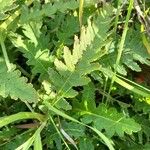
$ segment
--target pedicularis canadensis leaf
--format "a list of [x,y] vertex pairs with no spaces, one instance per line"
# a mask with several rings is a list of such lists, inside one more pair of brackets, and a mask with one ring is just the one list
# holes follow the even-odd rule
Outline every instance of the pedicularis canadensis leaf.
[[[141,71],[141,69],[139,65],[139,62],[143,64],[149,65],[150,67],[150,56],[143,44],[142,41],[142,34],[140,32],[133,29],[130,29],[128,32],[126,39],[122,56],[121,61],[117,69],[117,72],[123,75],[127,75],[127,69],[124,67],[127,67],[134,71],[139,72]],[[100,61],[101,64],[106,67],[111,66],[114,64],[117,56],[117,51],[112,50],[109,55],[105,55]],[[112,49],[114,49],[114,44],[112,44]]]
[[117,133],[119,137],[120,136],[123,137],[124,135],[124,133],[131,134],[133,133],[131,132],[137,132],[141,130],[141,126],[137,123],[133,120],[135,119],[130,118],[122,112],[123,113],[117,112],[118,111],[114,108],[109,108],[107,107],[103,104],[96,107],[94,95],[95,90],[94,89],[94,85],[90,83],[90,84],[85,86],[83,92],[82,100],[80,103],[76,101],[74,101],[74,106],[73,108],[76,113],[78,112],[79,113],[83,116],[82,121],[87,124],[92,123],[93,123],[93,126],[100,130],[104,129],[107,135],[111,137]]
[[[18,48],[17,50],[22,52],[25,58],[26,57],[28,59],[27,64],[30,66],[32,66],[32,71],[33,75],[36,75],[38,73],[42,74],[40,75],[47,74],[48,67],[50,67],[51,63],[51,61],[49,55],[48,43],[49,41],[48,37],[40,32],[41,24],[39,23],[32,23],[32,25],[26,24],[21,27],[25,30],[23,30],[24,34],[28,38],[23,40],[23,36],[22,36],[18,34],[11,33],[10,35],[12,43]],[[35,32],[34,32],[33,28],[34,30],[35,27],[37,31]]]
[[102,14],[96,17],[95,16],[88,20],[88,26],[86,27],[82,27],[81,31],[80,40],[76,35],[74,44],[72,52],[68,47],[65,47],[64,50],[63,61],[59,60],[56,58],[54,62],[55,67],[49,69],[49,77],[53,85],[54,85],[58,95],[61,97],[75,97],[78,93],[77,91],[72,88],[75,87],[85,85],[89,83],[90,79],[87,75],[96,70],[100,70],[100,64],[96,62],[104,53],[102,49],[102,47],[107,38],[109,34],[108,32],[110,25],[112,8],[110,6],[106,6],[106,8],[101,12]]
[[36,91],[32,86],[30,83],[27,83],[27,79],[24,77],[19,77],[21,76],[21,72],[18,70],[16,70],[14,65],[12,65],[12,70],[8,72],[4,61],[1,57],[0,60],[0,95],[5,98],[6,97],[10,96],[13,99],[18,99],[18,98],[22,100],[22,101],[26,101],[30,103],[31,102],[36,102],[38,101],[38,97]]

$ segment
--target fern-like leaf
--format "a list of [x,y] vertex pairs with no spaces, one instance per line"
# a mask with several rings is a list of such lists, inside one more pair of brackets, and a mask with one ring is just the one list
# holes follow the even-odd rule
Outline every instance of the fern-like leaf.
[[46,3],[42,5],[38,2],[36,1],[33,6],[32,8],[28,8],[27,6],[23,6],[22,8],[21,17],[21,23],[28,23],[32,21],[37,21],[35,22],[42,20],[43,16],[52,17],[58,12],[60,12],[64,13],[68,10],[74,10],[78,8],[78,2],[74,0],[68,0],[66,1],[55,1],[52,5],[52,2]]
[[[125,43],[123,52],[119,66],[117,68],[117,72],[123,75],[127,75],[126,67],[127,67],[134,71],[140,72],[141,70],[139,63],[145,64],[150,66],[150,60],[149,62],[150,56],[143,44],[142,41],[141,33],[132,29],[131,28],[128,32]],[[117,51],[114,51],[114,44],[112,44],[111,48],[110,46],[111,52],[109,54],[104,56],[103,59],[100,60],[100,62],[104,67],[108,67],[109,66],[114,67],[115,62],[117,57]]]
[[77,95],[78,93],[73,88],[73,87],[82,86],[87,84],[90,82],[90,78],[87,75],[91,73],[92,71],[101,69],[100,68],[100,64],[96,62],[95,61],[99,59],[103,54],[104,53],[101,49],[104,43],[107,38],[107,31],[109,30],[109,26],[111,19],[110,20],[110,15],[112,8],[108,5],[105,9],[104,14],[93,18],[93,22],[89,19],[87,28],[83,27],[82,28],[80,39],[78,39],[75,35],[75,40],[73,50],[69,50],[69,48],[65,47],[64,50],[64,54],[63,59],[64,57],[64,62],[61,61],[57,59],[56,58],[54,62],[56,69],[52,68],[49,69],[49,76],[52,83],[54,85],[58,95],[62,97],[73,97]]
[[[24,39],[22,35],[12,33],[10,34],[10,38],[12,42],[18,49],[19,52],[20,50],[27,59],[28,59],[27,64],[30,66],[32,66],[32,71],[33,75],[37,75],[35,74],[39,73],[42,75],[43,75],[47,74],[48,68],[51,64],[51,61],[49,56],[48,41],[49,43],[48,37],[40,32],[41,24],[36,23],[32,23],[32,25],[26,24],[21,27],[23,27],[23,31],[27,39]],[[33,30],[36,29],[36,32]]]
[[32,86],[31,84],[27,83],[27,79],[23,77],[19,77],[21,76],[21,72],[19,70],[15,70],[15,66],[13,64],[12,66],[12,70],[8,72],[4,61],[1,57],[0,62],[0,95],[5,98],[6,97],[10,96],[13,99],[18,99],[18,98],[22,100],[22,101],[33,102],[37,102],[38,98],[36,91]]
[[141,69],[138,64],[137,62],[139,62],[143,64],[150,65],[150,60],[149,62],[150,56],[147,51],[142,42],[142,38],[140,33],[136,31],[132,30],[129,30],[128,34],[126,39],[124,52],[122,58],[122,62],[131,69],[135,71],[141,71]]
[[[111,137],[112,136],[116,134],[117,134],[122,137],[124,136],[124,133],[130,134],[131,136],[132,132],[137,132],[142,129],[141,128],[140,125],[133,120],[133,119],[128,117],[122,113],[117,112],[115,108],[108,108],[103,104],[102,104],[97,107],[96,107],[95,103],[95,99],[93,99],[94,92],[93,87],[90,83],[89,85],[85,86],[84,88],[82,100],[81,102],[74,101],[73,108],[74,112],[78,113],[83,116],[82,121],[87,124],[92,123],[93,123],[93,126],[100,130],[104,129],[107,135]],[[89,92],[90,91],[92,92]]]
[[8,13],[10,11],[16,8],[17,6],[14,1],[15,0],[7,0],[3,1],[1,0],[0,3],[0,20],[4,20],[5,19],[9,16]]

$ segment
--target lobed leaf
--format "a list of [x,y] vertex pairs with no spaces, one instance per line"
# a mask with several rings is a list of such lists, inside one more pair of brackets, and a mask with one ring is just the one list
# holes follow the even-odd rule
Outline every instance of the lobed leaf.
[[19,77],[21,76],[21,72],[18,70],[16,70],[14,64],[12,70],[8,72],[4,61],[1,57],[0,62],[0,95],[5,98],[9,96],[13,99],[18,99],[18,98],[22,100],[22,101],[26,101],[30,103],[33,102],[37,102],[38,100],[37,92],[36,91],[33,87],[32,84],[28,83],[27,84],[27,79],[24,77]]
[[[116,134],[119,136],[123,137],[124,135],[124,133],[130,134],[131,136],[132,132],[137,132],[141,130],[141,126],[137,123],[133,119],[126,116],[122,113],[117,112],[115,108],[109,108],[102,104],[97,107],[96,107],[95,103],[95,99],[90,99],[93,98],[93,93],[89,94],[92,96],[85,97],[84,94],[82,100],[80,103],[76,101],[74,101],[73,108],[74,111],[79,113],[83,117],[82,120],[85,124],[93,123],[93,126],[97,129],[101,131],[103,129],[104,129],[107,135],[111,137],[112,136]],[[92,87],[93,86],[89,85],[84,87],[84,93],[88,93],[90,86],[90,90]]]
[[111,20],[110,18],[110,14],[109,14],[112,9],[109,5],[105,9],[103,16],[102,14],[97,17],[93,17],[94,21],[88,20],[88,24],[87,28],[83,27],[82,28],[80,38],[79,40],[75,35],[75,40],[73,50],[69,50],[66,46],[64,49],[64,62],[60,60],[56,59],[55,59],[54,63],[56,68],[55,70],[54,67],[49,69],[49,77],[53,85],[54,85],[58,95],[61,97],[74,97],[79,93],[73,89],[73,87],[82,86],[87,84],[90,82],[90,78],[87,75],[96,70],[100,70],[100,64],[96,62],[95,61],[99,59],[103,53],[101,49],[104,43],[107,38],[107,33],[109,29],[109,25]]

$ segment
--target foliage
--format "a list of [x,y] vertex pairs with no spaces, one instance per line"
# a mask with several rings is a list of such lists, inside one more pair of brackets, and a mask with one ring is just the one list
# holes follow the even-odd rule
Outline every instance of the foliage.
[[1,57],[0,64],[1,65],[0,72],[0,95],[5,98],[6,97],[10,96],[13,99],[18,99],[18,98],[23,101],[32,102],[36,103],[38,101],[38,97],[36,92],[35,90],[30,83],[26,83],[27,79],[24,77],[20,77],[21,74],[19,70],[15,70],[15,66],[12,66],[12,70],[11,71],[7,71],[7,69],[3,59]]
[[34,149],[56,149],[60,150],[65,149],[78,149],[82,150],[87,149],[91,150],[98,149],[108,149],[112,150],[117,149],[150,149],[150,129],[148,125],[150,122],[150,89],[150,77],[146,74],[150,73],[149,34],[148,26],[149,10],[150,5],[148,1],[142,4],[138,4],[143,14],[142,19],[134,17],[140,14],[133,4],[133,0],[128,2],[113,1],[81,0],[11,0],[0,1],[0,85],[0,142],[0,149],[8,150],[11,149],[21,150]]

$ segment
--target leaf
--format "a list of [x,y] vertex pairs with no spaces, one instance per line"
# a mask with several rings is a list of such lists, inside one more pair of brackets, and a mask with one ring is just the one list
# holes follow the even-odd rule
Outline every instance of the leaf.
[[[125,41],[123,53],[121,59],[121,61],[117,69],[117,72],[123,75],[127,75],[127,71],[126,67],[127,67],[134,71],[140,72],[141,70],[139,63],[146,64],[146,65],[150,65],[150,60],[149,62],[150,56],[143,44],[142,41],[141,33],[132,29],[130,29],[127,34],[126,40]],[[113,69],[117,56],[117,52],[115,49],[114,45],[114,41],[113,40],[111,44],[107,44],[105,45],[109,47],[109,54],[102,57],[104,58],[100,60],[100,63],[106,68],[111,66]]]
[[78,150],[77,146],[75,142],[70,136],[70,135],[66,133],[64,129],[61,128],[60,130],[62,135],[76,148]]
[[14,2],[14,0],[4,0],[6,1],[0,0],[0,10],[3,11],[7,10],[7,8],[11,6]]
[[[59,129],[56,129],[56,125],[55,127],[54,123],[52,127],[51,123],[48,127],[48,131],[46,135],[46,142],[47,140],[50,141],[46,143],[48,144],[47,146],[51,145],[50,146],[51,148],[54,147],[56,148],[56,146],[58,150],[62,150],[63,148],[62,149],[63,145],[62,142],[65,143],[64,139],[65,141],[65,139],[68,140],[69,144],[73,145],[76,149],[78,149],[76,143],[72,137],[71,138],[70,133],[73,133],[71,132],[75,133],[76,131],[78,132],[82,131],[80,132],[84,132],[84,127],[75,123],[63,121],[59,120],[62,122],[59,122],[59,127],[57,127]],[[78,129],[74,128],[72,125],[76,125],[75,126],[80,128]],[[52,145],[53,140],[56,144],[54,145]],[[68,146],[65,146],[69,148],[68,144],[66,144]],[[83,131],[81,130],[82,128],[83,130]],[[62,137],[60,135],[61,133]]]
[[[66,47],[64,49],[64,54],[63,59],[64,57],[64,62],[61,61],[57,59],[55,59],[54,64],[56,68],[55,70],[54,67],[49,69],[49,77],[53,85],[54,85],[58,95],[61,97],[65,97],[70,98],[74,97],[79,93],[73,89],[73,87],[86,85],[90,82],[90,78],[87,75],[96,70],[100,70],[100,64],[96,62],[95,61],[99,59],[104,52],[101,49],[104,43],[107,38],[107,32],[109,29],[109,25],[111,20],[109,15],[108,12],[104,12],[106,13],[104,15],[100,15],[97,17],[93,18],[93,23],[89,18],[88,22],[88,26],[87,28],[83,27],[81,33],[80,39],[78,39],[75,35],[75,39],[74,46],[72,52]],[[106,11],[109,8],[109,14],[112,9],[109,5],[107,9],[106,7]]]
[[2,149],[6,150],[4,149],[11,150],[13,149],[14,150],[20,145],[25,142],[25,141],[31,137],[32,132],[30,131],[25,131],[24,134],[20,134],[19,136],[19,133],[16,137],[15,135],[13,136],[14,138],[6,144],[2,145],[4,144],[0,145],[0,149]]
[[59,109],[67,110],[71,110],[72,108],[72,107],[63,97],[60,101],[59,100],[57,104],[56,102],[56,107]]
[[4,117],[0,117],[0,128],[2,128],[4,126],[8,125],[10,123],[14,122],[18,120],[29,119],[36,119],[40,121],[44,121],[44,116],[40,114],[36,113],[26,112],[22,112],[8,116]]
[[16,8],[18,6],[15,4],[15,0],[4,0],[6,1],[0,0],[0,20],[2,20],[6,19],[9,15],[7,14],[9,10],[10,11]]
[[59,110],[54,107],[49,103],[46,101],[44,101],[44,103],[50,111],[51,111],[55,113],[60,116],[62,116],[62,117],[67,119],[71,121],[87,127],[96,133],[105,143],[110,150],[114,150],[113,143],[110,139],[105,136],[104,134],[95,128],[87,125],[79,121],[63,112]]
[[[142,111],[143,114],[150,114],[150,105],[148,104],[143,100],[138,97],[137,99],[134,95],[135,106],[134,104],[134,106],[135,112]],[[140,100],[141,100],[141,101],[140,102]]]
[[52,25],[50,26],[53,27],[52,30],[55,26],[55,29],[57,25],[59,29],[58,30],[56,34],[59,40],[59,42],[64,44],[65,45],[72,45],[74,41],[73,42],[73,37],[75,33],[76,35],[79,31],[79,27],[78,18],[72,15],[69,15],[65,16],[58,14],[60,15],[55,15],[55,18],[52,20],[54,20],[52,24],[51,22]]
[[95,103],[93,103],[91,102],[89,106],[89,103],[88,103],[90,99],[93,100],[91,99],[95,99],[95,88],[93,83],[92,82],[87,85],[83,87],[82,102],[85,108],[88,109],[87,107],[90,106],[91,110],[93,108],[95,108]]
[[5,98],[9,96],[14,99],[18,99],[18,98],[22,100],[22,101],[26,101],[30,103],[32,102],[36,102],[38,101],[38,97],[36,91],[33,87],[32,84],[28,83],[27,84],[27,79],[23,77],[19,77],[21,76],[21,72],[19,70],[15,70],[15,66],[13,64],[13,68],[12,70],[8,72],[4,61],[1,57],[0,62],[0,95]]
[[18,150],[28,150],[30,148],[34,141],[35,137],[34,135],[32,136],[24,143],[15,149]]
[[[118,113],[115,109],[106,109],[105,107],[101,106],[99,106],[99,107],[98,113],[97,113],[91,114],[98,117],[95,118],[93,122],[96,127],[96,128],[100,130],[105,129],[106,133],[110,136],[114,135],[116,132],[119,136],[123,137],[124,136],[124,132],[131,135],[133,131],[134,132],[137,132],[141,130],[141,126],[137,123],[133,119],[125,117],[122,113]],[[100,115],[99,116],[99,117],[97,115],[96,114]],[[86,116],[85,119],[87,119]]]
[[150,60],[149,62],[150,56],[147,51],[142,42],[142,38],[139,32],[134,30],[129,30],[129,32],[128,32],[125,44],[124,53],[122,58],[122,62],[127,66],[133,70],[136,71],[141,71],[140,67],[139,66],[136,61],[138,61],[143,64],[150,65]]
[[68,134],[69,135],[72,137],[73,135],[74,138],[78,138],[84,136],[85,135],[84,131],[85,133],[85,127],[82,125],[78,124],[74,122],[67,122],[63,121],[61,124],[62,127]]
[[52,17],[58,12],[64,13],[68,10],[74,10],[78,8],[78,2],[74,0],[69,0],[65,1],[61,1],[59,2],[55,1],[53,5],[52,2],[46,3],[42,5],[38,2],[36,1],[33,6],[34,7],[28,8],[27,6],[23,5],[21,13],[21,23],[28,23],[33,21],[37,22],[41,21],[44,16],[51,17]]
[[18,131],[19,130],[14,127],[12,127],[8,129],[5,128],[1,129],[0,134],[0,142],[3,141],[5,141],[7,139],[12,138],[10,137],[15,136]]
[[47,148],[52,149],[53,148],[57,148],[58,150],[62,150],[62,147],[61,138],[55,128],[52,124],[49,124],[47,129],[46,132],[45,137],[46,135],[45,140]]
[[[35,74],[40,73],[42,77],[42,75],[46,75],[49,67],[51,66],[51,59],[49,56],[49,51],[48,46],[49,40],[47,36],[41,33],[40,28],[41,28],[41,24],[39,23],[34,23],[31,25],[23,25],[23,29],[24,34],[30,39],[27,39],[23,40],[23,37],[20,35],[12,33],[10,34],[10,38],[12,42],[18,49],[18,50],[22,52],[24,56],[28,59],[27,64],[30,66],[32,66],[32,71],[33,75],[37,75]],[[36,29],[36,33],[34,30],[32,29]]]
[[147,119],[144,115],[140,116],[141,115],[135,115],[134,118],[141,126],[141,131],[140,131],[142,134],[143,132],[146,137],[146,139],[144,139],[146,143],[146,140],[149,141],[150,129],[149,125],[150,121],[150,120]]
[[82,138],[81,140],[80,138],[79,146],[80,150],[86,150],[84,149],[89,150],[94,150],[94,146],[90,138]]
[[[102,104],[97,107],[96,107],[95,103],[95,99],[91,99],[90,97],[93,97],[91,92],[91,96],[90,96],[87,98],[83,95],[82,101],[80,103],[76,101],[74,101],[73,108],[74,112],[79,113],[82,117],[82,121],[86,124],[88,124],[92,122],[94,127],[100,131],[103,129],[105,129],[106,134],[110,137],[114,135],[115,135],[116,132],[119,136],[123,137],[124,136],[124,132],[128,134],[132,134],[132,132],[139,132],[137,131],[141,130],[141,126],[132,119],[131,118],[127,118],[123,113],[118,113],[115,108],[108,108],[104,105]],[[88,93],[89,88],[87,87],[84,88],[84,93]],[[89,87],[92,88],[92,87],[93,86]],[[89,84],[88,86],[90,86]]]
[[37,150],[42,150],[42,146],[40,134],[42,130],[45,125],[45,122],[43,122],[43,123],[36,131],[28,140],[17,148],[15,149],[18,150],[27,150],[33,145],[34,145],[34,149],[36,150],[39,149]]
[[43,149],[42,146],[41,137],[40,132],[37,132],[35,137],[34,144],[34,150],[42,150]]

